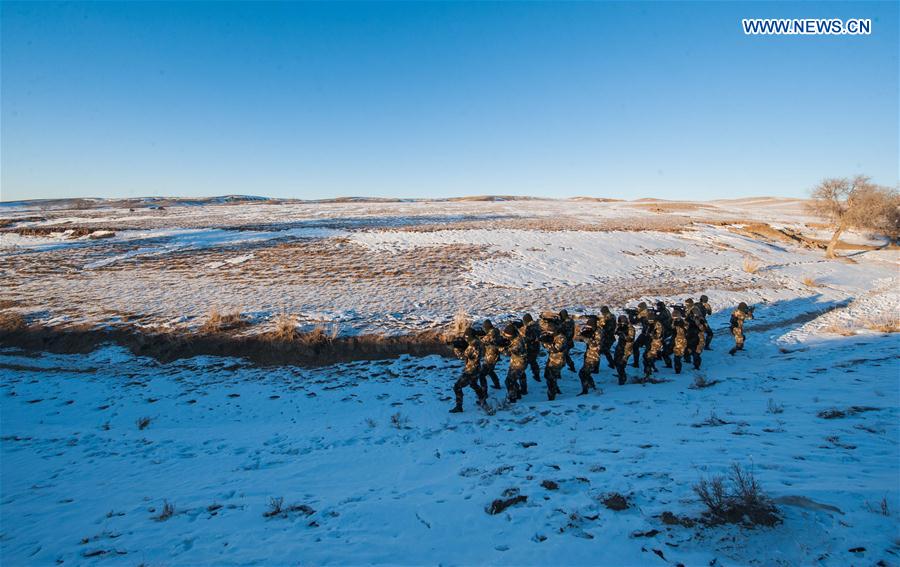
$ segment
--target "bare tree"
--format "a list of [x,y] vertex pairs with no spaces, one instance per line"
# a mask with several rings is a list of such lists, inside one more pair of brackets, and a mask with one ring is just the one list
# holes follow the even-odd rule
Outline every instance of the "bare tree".
[[814,214],[828,220],[834,228],[834,232],[826,248],[826,258],[835,258],[835,249],[843,232],[850,228],[874,230],[895,240],[900,232],[900,197],[896,189],[881,186],[871,183],[868,177],[859,175],[852,178],[830,178],[824,180],[812,190],[809,210]]

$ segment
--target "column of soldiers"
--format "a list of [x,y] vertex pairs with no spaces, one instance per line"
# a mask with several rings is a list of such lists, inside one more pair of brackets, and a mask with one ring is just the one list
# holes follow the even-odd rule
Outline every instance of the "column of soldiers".
[[[542,382],[542,377],[538,360],[542,347],[547,353],[543,374],[549,401],[562,393],[559,385],[564,367],[575,373],[575,364],[570,353],[577,339],[586,344],[581,368],[577,372],[581,385],[579,396],[598,389],[592,374],[598,374],[602,360],[617,373],[619,386],[627,383],[626,367],[631,359],[633,368],[643,368],[643,376],[635,381],[641,383],[652,382],[659,361],[680,375],[684,363],[691,363],[695,369],[701,368],[703,351],[711,349],[713,332],[706,319],[712,312],[707,295],[702,295],[698,302],[688,299],[681,305],[668,306],[660,300],[652,309],[644,302],[616,317],[607,306],[601,307],[599,316],[589,315],[576,334],[575,320],[566,311],[541,313],[539,321],[535,321],[529,313],[498,330],[490,320],[485,320],[480,329],[470,327],[452,342],[455,354],[464,362],[463,372],[453,387],[456,403],[450,412],[463,412],[463,390],[468,386],[474,391],[478,405],[485,405],[490,377],[493,389],[502,389],[495,367],[502,353],[510,358],[505,384],[508,403],[514,403],[527,393],[528,382],[526,373],[530,370],[534,382]],[[730,327],[735,343],[729,354],[742,350],[745,340],[743,327],[745,319],[753,319],[753,309],[743,302],[731,313]]]

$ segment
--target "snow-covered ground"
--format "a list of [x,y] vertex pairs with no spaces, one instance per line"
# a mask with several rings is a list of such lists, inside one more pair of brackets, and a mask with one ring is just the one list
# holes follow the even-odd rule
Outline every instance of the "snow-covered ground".
[[[0,356],[2,427],[2,561],[4,565],[109,563],[138,564],[256,563],[403,564],[711,564],[897,564],[900,493],[898,489],[898,337],[866,333],[852,337],[796,339],[785,349],[778,340],[790,327],[755,332],[750,327],[747,351],[729,358],[726,337],[716,338],[700,372],[662,373],[664,384],[618,386],[606,368],[597,382],[604,392],[576,398],[577,379],[566,371],[560,400],[546,402],[544,384],[532,382],[525,401],[490,416],[475,408],[469,395],[464,414],[447,414],[458,363],[437,357],[351,364],[315,370],[255,368],[234,359],[201,358],[163,365],[108,347],[87,356],[26,354],[8,350]],[[690,487],[703,475],[725,472],[733,461],[750,468],[784,513],[784,523],[772,528],[666,526],[657,517],[664,511],[696,517],[703,511]],[[496,516],[485,513],[490,503],[512,489],[529,498]],[[820,411],[855,406],[874,409],[839,419],[819,418]],[[612,491],[626,495],[631,508],[613,512],[600,499]],[[265,518],[271,498],[283,498],[284,516]],[[701,375],[716,385],[692,390],[693,379]],[[175,508],[170,519],[157,520],[166,501]],[[542,487],[543,480],[558,483],[556,491]],[[145,430],[136,425],[143,416],[151,419]]]
[[[506,407],[492,390],[493,416],[476,408],[468,391],[464,414],[447,414],[460,362],[435,356],[359,362],[319,368],[258,367],[240,359],[200,357],[163,364],[108,345],[88,354],[49,354],[0,345],[0,561],[3,565],[90,564],[549,564],[897,565],[900,561],[900,336],[875,330],[900,316],[898,253],[894,249],[844,251],[850,258],[826,262],[819,250],[758,238],[741,229],[748,223],[765,223],[810,235],[821,234],[802,213],[802,202],[762,198],[701,203],[562,201],[200,204],[156,210],[36,208],[31,204],[3,207],[7,227],[0,234],[0,310],[23,314],[31,325],[120,324],[194,332],[210,307],[239,309],[258,321],[238,333],[264,332],[267,318],[284,310],[306,320],[341,321],[341,332],[404,332],[443,325],[459,310],[502,322],[524,311],[566,307],[576,315],[648,300],[710,296],[716,337],[700,371],[661,371],[662,383],[619,386],[605,366],[597,381],[603,392],[577,398],[577,377],[565,370],[561,398],[548,403],[543,383],[532,382],[524,402]],[[691,488],[703,476],[725,473],[734,462],[752,471],[783,512],[784,522],[772,528],[673,526],[661,521],[663,511],[697,519],[703,510]],[[756,305],[745,351],[728,357],[727,317],[738,300]],[[492,501],[515,493],[528,499],[494,516],[486,512]],[[66,237],[66,225],[116,232],[104,239]],[[615,512],[601,503],[613,491],[626,496],[630,508]],[[59,226],[59,235],[22,236],[11,230]],[[273,499],[281,499],[283,512],[267,516]]]

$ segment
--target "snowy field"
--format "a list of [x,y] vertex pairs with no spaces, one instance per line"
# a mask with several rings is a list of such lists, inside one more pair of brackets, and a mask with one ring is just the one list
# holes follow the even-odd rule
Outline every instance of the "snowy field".
[[[444,327],[458,310],[503,321],[527,311],[565,307],[577,315],[659,299],[674,301],[709,294],[716,336],[700,370],[660,371],[661,383],[619,385],[605,365],[596,381],[603,391],[577,398],[578,377],[564,370],[560,398],[548,403],[544,384],[530,381],[526,399],[511,407],[501,403],[502,391],[491,390],[492,416],[476,408],[468,391],[463,414],[447,414],[460,362],[436,356],[363,361],[317,368],[260,367],[238,358],[198,357],[163,363],[109,344],[87,354],[54,354],[0,344],[0,562],[4,565],[93,564],[314,564],[899,565],[900,556],[900,336],[878,330],[900,314],[898,253],[864,234],[851,235],[841,261],[825,261],[814,242],[827,236],[796,201],[762,199],[705,203],[561,201],[364,202],[330,203],[211,202],[168,205],[162,210],[129,203],[42,207],[30,203],[0,208],[0,310],[21,315],[31,327],[164,329],[194,334],[211,308],[238,309],[252,322],[234,334],[264,333],[282,310],[299,316],[300,323],[340,322],[340,334],[399,333]],[[667,524],[663,512],[697,520],[704,510],[691,487],[703,477],[725,473],[734,462],[752,471],[782,512],[783,522],[771,528]],[[757,306],[745,351],[728,357],[727,315],[739,300]],[[486,512],[495,498],[528,497],[498,514]],[[602,503],[613,492],[626,496],[628,508],[614,511]]]

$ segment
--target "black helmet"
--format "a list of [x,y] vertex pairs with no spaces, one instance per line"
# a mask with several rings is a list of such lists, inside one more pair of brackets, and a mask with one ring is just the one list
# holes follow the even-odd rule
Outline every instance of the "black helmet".
[[563,309],[559,311],[559,318],[563,320],[567,319],[568,317],[568,313],[566,309]]
[[527,324],[533,322],[533,318],[531,314],[527,313],[523,315],[522,319],[523,323]]
[[657,301],[656,304],[656,308],[661,310],[665,308],[665,303],[662,301]]
[[486,319],[483,323],[483,329],[487,331],[493,329],[494,327],[492,323],[489,319]]
[[605,305],[600,308],[600,312],[605,315],[610,313],[610,310],[608,306]]
[[596,316],[590,315],[589,317],[588,315],[586,322],[586,326],[595,327],[596,327],[598,322],[598,318]]
[[738,306],[738,310],[739,309],[742,311],[746,311],[749,309],[746,303],[744,302],[740,302]]
[[628,315],[621,314],[623,315],[619,315],[617,320],[619,324],[629,324],[629,320],[627,316]]
[[472,327],[468,327],[465,331],[464,336],[466,339],[471,341],[472,339],[476,338],[476,335],[474,330]]
[[685,305],[692,305],[694,302],[695,301],[691,298],[688,298],[684,301]]
[[639,311],[640,310],[645,309],[647,308],[647,304],[644,302],[640,302],[637,307]]
[[701,295],[700,297],[700,301],[701,303],[705,303],[709,300],[707,295]]
[[509,324],[503,329],[502,334],[507,337],[514,337],[518,335],[518,328],[513,324]]

